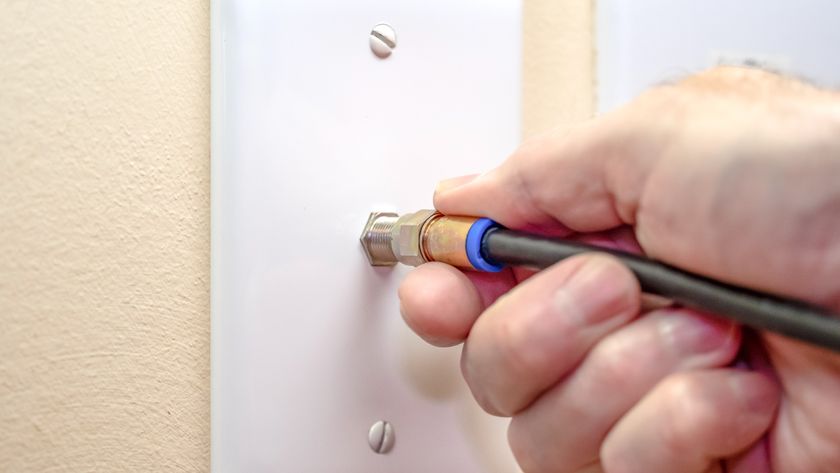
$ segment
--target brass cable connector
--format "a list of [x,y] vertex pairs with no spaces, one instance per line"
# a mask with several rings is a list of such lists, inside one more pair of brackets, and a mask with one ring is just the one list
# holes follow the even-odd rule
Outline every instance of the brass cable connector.
[[433,210],[421,210],[416,212],[402,215],[386,212],[375,212],[371,213],[361,235],[360,240],[370,264],[374,266],[392,266],[398,262],[406,265],[415,266],[432,261],[438,261],[465,269],[475,269],[469,260],[466,249],[466,241],[469,230],[478,219],[473,217],[445,216]]

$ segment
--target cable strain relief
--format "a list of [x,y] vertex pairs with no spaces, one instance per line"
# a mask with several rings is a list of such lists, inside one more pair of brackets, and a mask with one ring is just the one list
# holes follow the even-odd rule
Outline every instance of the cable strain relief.
[[470,228],[467,234],[466,241],[466,253],[468,258],[474,269],[486,272],[500,272],[504,267],[503,265],[493,264],[484,258],[481,251],[483,239],[488,230],[500,227],[496,222],[487,218],[480,218]]

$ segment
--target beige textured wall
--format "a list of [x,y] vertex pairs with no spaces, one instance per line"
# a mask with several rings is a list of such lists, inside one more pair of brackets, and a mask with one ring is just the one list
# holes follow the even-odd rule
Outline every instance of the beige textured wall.
[[[0,472],[45,471],[206,471],[209,463],[209,2],[180,0],[112,1],[10,0],[0,16],[0,208]],[[524,15],[523,113],[525,134],[576,121],[592,114],[592,46],[590,1],[526,0]]]
[[534,134],[551,128],[565,126],[591,117],[594,112],[595,88],[594,0],[523,0],[523,80],[522,100],[523,112],[523,133],[526,138]]
[[95,471],[204,471],[209,463],[209,8],[206,2],[181,0],[109,1],[80,0],[4,1],[0,22],[0,334],[0,472]]

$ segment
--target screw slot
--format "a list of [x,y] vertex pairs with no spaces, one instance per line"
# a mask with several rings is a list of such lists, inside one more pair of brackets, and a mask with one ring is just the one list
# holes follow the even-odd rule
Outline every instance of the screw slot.
[[369,37],[370,48],[377,57],[384,59],[390,56],[397,44],[396,34],[394,28],[385,23],[381,23],[374,26],[371,31]]
[[393,448],[395,441],[395,436],[392,424],[388,421],[380,420],[373,424],[370,429],[368,435],[368,441],[371,448],[375,453],[382,454],[386,454]]

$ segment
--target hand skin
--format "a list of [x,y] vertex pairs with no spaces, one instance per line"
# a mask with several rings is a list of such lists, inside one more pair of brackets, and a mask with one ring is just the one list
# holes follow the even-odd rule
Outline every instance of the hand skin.
[[[638,284],[627,268],[604,254],[573,257],[537,274],[514,269],[495,274],[464,273],[443,264],[429,262],[410,273],[399,290],[404,320],[423,338],[439,346],[463,343],[462,372],[477,401],[489,413],[512,417],[508,435],[513,454],[525,472],[691,473],[708,472],[837,473],[840,469],[840,356],[771,334],[754,334],[713,316],[676,308],[644,309]],[[737,68],[718,68],[648,91],[623,108],[567,131],[556,131],[527,142],[499,167],[480,176],[458,178],[438,184],[434,205],[445,214],[487,216],[509,227],[556,234],[575,234],[623,248],[633,248],[677,266],[735,284],[811,301],[840,312],[840,95],[762,71]]]

